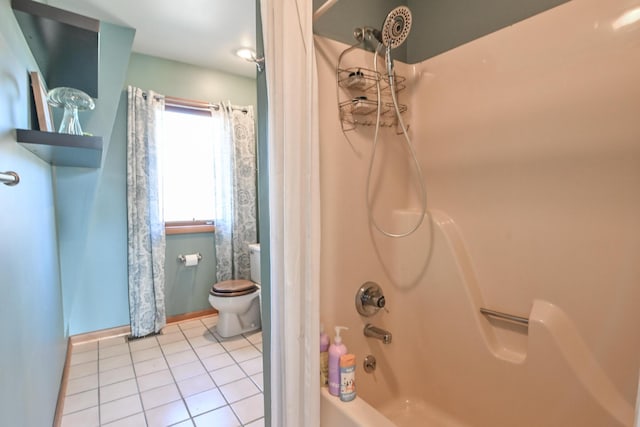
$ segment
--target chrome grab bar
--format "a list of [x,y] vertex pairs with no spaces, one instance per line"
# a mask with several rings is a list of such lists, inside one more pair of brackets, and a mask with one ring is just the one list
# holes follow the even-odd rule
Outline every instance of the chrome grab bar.
[[484,308],[480,308],[480,312],[485,315],[505,320],[511,321],[517,323],[523,324],[528,326],[529,322],[528,318],[517,316],[488,309]]
[[18,184],[20,180],[19,176],[16,172],[10,171],[6,171],[8,172],[0,172],[0,182],[4,183],[4,184],[9,186],[13,186]]

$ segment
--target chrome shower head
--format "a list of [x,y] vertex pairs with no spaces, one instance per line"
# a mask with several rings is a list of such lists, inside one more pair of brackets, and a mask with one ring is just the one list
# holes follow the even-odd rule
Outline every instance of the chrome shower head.
[[379,40],[389,49],[394,49],[401,45],[405,41],[409,34],[411,28],[412,18],[411,12],[409,8],[405,6],[399,6],[390,11],[384,21]]

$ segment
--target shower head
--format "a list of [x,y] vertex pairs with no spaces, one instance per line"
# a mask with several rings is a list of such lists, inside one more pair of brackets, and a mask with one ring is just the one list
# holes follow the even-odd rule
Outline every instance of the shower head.
[[409,8],[405,6],[399,6],[390,11],[385,20],[382,29],[378,38],[388,49],[394,49],[401,45],[405,41],[409,34],[411,28],[412,18],[411,12]]

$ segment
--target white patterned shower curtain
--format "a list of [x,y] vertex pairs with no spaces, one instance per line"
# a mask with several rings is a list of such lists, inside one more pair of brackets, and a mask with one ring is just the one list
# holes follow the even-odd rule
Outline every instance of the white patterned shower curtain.
[[320,426],[319,332],[320,210],[317,79],[312,23],[312,2],[307,0],[261,0],[261,9],[265,54],[265,63],[268,99],[268,144],[269,170],[270,260],[271,341],[269,350],[271,357],[271,377],[270,392],[271,425],[281,427]]
[[159,131],[164,110],[164,98],[150,91],[145,94],[141,89],[128,86],[127,159],[127,200],[128,222],[128,266],[129,300],[131,331],[132,336],[139,337],[159,332],[166,322],[164,291],[165,234],[161,200],[160,178]]
[[227,102],[211,108],[212,118],[218,122],[216,128],[221,131],[214,143],[215,224],[216,278],[218,282],[225,280],[250,278],[250,268],[248,244],[257,242],[256,154],[255,126],[252,106],[238,107]]

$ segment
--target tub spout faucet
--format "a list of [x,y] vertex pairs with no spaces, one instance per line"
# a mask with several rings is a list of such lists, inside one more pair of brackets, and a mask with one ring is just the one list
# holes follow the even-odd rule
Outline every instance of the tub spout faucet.
[[364,336],[369,337],[375,338],[381,340],[385,344],[390,344],[392,340],[392,334],[389,332],[380,328],[374,326],[368,323],[364,328]]

